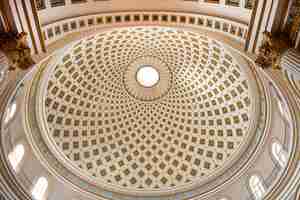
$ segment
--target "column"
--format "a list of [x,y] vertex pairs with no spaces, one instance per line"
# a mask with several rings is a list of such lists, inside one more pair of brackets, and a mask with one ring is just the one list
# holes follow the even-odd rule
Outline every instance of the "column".
[[300,26],[299,29],[298,35],[296,40],[295,47],[296,49],[300,50]]
[[9,31],[9,28],[8,23],[6,18],[2,13],[0,9],[0,32],[5,32]]
[[33,55],[34,54],[39,54],[47,51],[46,50],[44,40],[42,34],[41,27],[39,21],[35,3],[34,0],[9,0],[9,4],[12,11],[13,17],[13,19],[16,25],[18,33],[19,32],[24,32],[28,33],[28,42],[32,50]]
[[50,0],[45,0],[45,5],[46,9],[51,8],[51,5]]
[[0,20],[2,31],[7,32],[11,31],[15,31],[16,28],[14,23],[12,19],[12,13],[10,11],[9,5],[3,1],[0,1]]
[[245,8],[246,6],[246,0],[240,0],[240,8]]
[[260,47],[262,40],[263,32],[266,31],[274,33],[275,32],[280,31],[280,25],[283,21],[284,19],[283,6],[284,8],[284,4],[288,3],[286,1],[276,0],[257,0],[253,9],[253,11],[249,29],[249,32],[246,43],[246,50],[251,53],[257,53],[259,47]]

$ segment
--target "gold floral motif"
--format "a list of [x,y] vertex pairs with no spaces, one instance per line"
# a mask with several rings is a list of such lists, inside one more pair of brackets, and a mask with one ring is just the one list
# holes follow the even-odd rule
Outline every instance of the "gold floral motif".
[[9,70],[14,70],[18,68],[24,70],[28,69],[34,65],[35,63],[31,55],[31,50],[29,46],[28,47],[27,37],[27,33],[23,32],[22,32],[18,34],[5,33],[2,35],[0,35],[0,48],[4,53],[7,57],[9,61]]
[[263,39],[262,44],[259,48],[258,53],[259,51],[258,56],[255,62],[261,67],[264,68],[271,66],[272,66],[273,69],[280,69],[280,62],[281,56],[283,51],[287,49],[289,42],[288,42],[280,37],[275,37],[269,32],[265,31],[263,34]]

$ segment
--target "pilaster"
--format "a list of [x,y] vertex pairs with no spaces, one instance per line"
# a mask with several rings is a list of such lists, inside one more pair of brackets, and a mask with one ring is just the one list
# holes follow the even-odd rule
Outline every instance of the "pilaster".
[[11,9],[12,15],[13,20],[16,26],[17,32],[24,32],[28,33],[28,42],[33,54],[39,54],[45,52],[46,50],[43,38],[39,21],[35,3],[34,0],[9,0],[9,5]]
[[280,27],[284,20],[285,14],[285,6],[288,2],[289,1],[273,0],[257,0],[254,7],[250,24],[250,29],[248,37],[246,44],[246,50],[251,53],[257,53],[258,49],[261,45],[263,37],[263,32],[267,31],[273,33],[278,31],[282,27]]

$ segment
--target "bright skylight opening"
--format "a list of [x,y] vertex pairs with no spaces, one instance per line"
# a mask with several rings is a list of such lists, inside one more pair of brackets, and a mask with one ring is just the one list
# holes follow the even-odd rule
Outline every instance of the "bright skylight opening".
[[154,67],[150,66],[143,66],[145,67],[140,68],[137,73],[137,81],[144,87],[152,87],[158,83],[159,79],[159,73]]

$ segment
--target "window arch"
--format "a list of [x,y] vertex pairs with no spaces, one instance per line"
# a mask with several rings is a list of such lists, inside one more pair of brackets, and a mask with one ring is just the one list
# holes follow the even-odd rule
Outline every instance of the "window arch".
[[46,178],[44,177],[40,177],[37,181],[35,185],[32,190],[32,196],[37,200],[43,199],[43,198],[48,187],[48,182]]
[[8,158],[14,170],[16,171],[18,166],[22,160],[24,156],[25,152],[25,149],[23,145],[22,144],[18,144],[14,149],[8,156]]
[[265,188],[262,181],[260,177],[256,175],[252,175],[249,180],[249,186],[256,200],[260,200],[264,198],[263,197],[266,191],[265,192]]
[[285,150],[284,150],[282,145],[278,142],[276,141],[272,143],[272,154],[281,167],[285,167],[286,164],[288,159],[287,158],[287,154]]
[[279,109],[281,115],[283,119],[288,125],[290,124],[292,120],[291,121],[291,117],[290,113],[289,108],[288,109],[284,102],[278,100],[277,102]]
[[292,121],[291,120],[290,118],[291,118],[287,107],[284,102],[281,96],[274,85],[273,84],[272,82],[269,83],[271,95],[275,98],[276,102],[276,105],[278,108],[282,118],[288,122]]
[[17,108],[17,106],[16,101],[12,101],[14,102],[10,104],[9,108],[8,108],[4,119],[4,123],[8,123],[10,119],[11,120],[14,116],[16,112]]

